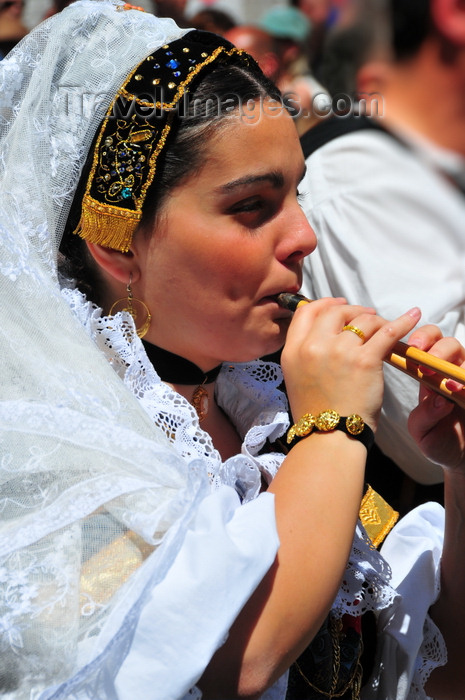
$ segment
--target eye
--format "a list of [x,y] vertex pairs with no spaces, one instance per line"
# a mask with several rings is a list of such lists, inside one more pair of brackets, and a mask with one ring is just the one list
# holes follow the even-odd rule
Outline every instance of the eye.
[[229,213],[234,214],[245,212],[259,211],[264,207],[264,203],[261,198],[253,197],[239,202],[235,204],[229,208]]
[[227,209],[227,214],[233,216],[242,225],[251,229],[260,227],[277,212],[278,206],[276,202],[272,199],[265,198],[261,196],[254,196],[239,201],[235,203]]

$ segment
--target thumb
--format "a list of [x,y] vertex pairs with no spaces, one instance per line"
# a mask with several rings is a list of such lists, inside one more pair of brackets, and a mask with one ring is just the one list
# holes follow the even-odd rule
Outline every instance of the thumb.
[[440,394],[434,391],[427,391],[419,404],[411,412],[408,419],[408,429],[413,438],[420,444],[426,435],[437,426],[440,421],[446,417],[453,411],[455,404]]

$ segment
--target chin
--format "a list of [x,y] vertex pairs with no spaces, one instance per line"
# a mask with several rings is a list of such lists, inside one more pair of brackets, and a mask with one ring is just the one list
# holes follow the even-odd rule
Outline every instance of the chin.
[[244,363],[253,361],[259,358],[266,358],[280,352],[285,343],[288,329],[291,319],[287,318],[273,321],[272,328],[268,323],[266,330],[262,327],[262,332],[248,333],[243,335],[243,342],[238,346],[236,342],[236,347],[241,349],[234,353],[230,353],[225,361],[233,363]]
[[237,355],[228,357],[228,359],[224,362],[237,363],[245,363],[254,361],[258,359],[264,359],[279,362],[279,357],[274,357],[275,355],[279,355],[284,343],[284,338],[281,342],[277,342],[260,344],[253,355],[250,353]]
[[264,343],[260,352],[256,357],[269,359],[273,359],[274,361],[279,362],[279,357],[270,357],[272,356],[279,355],[285,343],[289,322],[286,322],[284,327],[284,322],[281,328],[281,332],[271,339],[266,343]]
[[275,352],[283,347],[285,343],[288,331],[292,318],[286,317],[287,318],[280,319],[276,321],[277,328],[275,337],[271,340],[271,344],[273,348],[270,352]]

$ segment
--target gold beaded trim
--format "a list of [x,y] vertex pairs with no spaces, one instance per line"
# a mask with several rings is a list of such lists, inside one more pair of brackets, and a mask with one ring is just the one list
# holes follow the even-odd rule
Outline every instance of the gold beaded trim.
[[335,411],[330,409],[322,412],[318,415],[315,421],[315,427],[319,430],[324,432],[328,432],[334,430],[338,424],[340,419],[339,414]]
[[135,95],[127,91],[125,87],[136,73],[140,66],[135,68],[125,83],[118,92],[115,102],[121,95],[130,101],[134,100],[141,106],[149,108],[161,108],[167,110],[174,109],[187,88],[197,74],[207,66],[215,61],[220,54],[230,57],[233,55],[247,55],[244,50],[235,48],[228,50],[221,46],[216,49],[211,55],[203,54],[203,56],[207,56],[203,62],[198,64],[189,72],[187,77],[178,85],[172,84],[171,89],[178,88],[176,93],[171,102],[160,102],[162,101],[150,102],[145,100],[141,100]]
[[146,12],[144,8],[140,6],[135,6],[129,3],[125,3],[124,6],[118,6],[116,7],[116,11],[139,10],[138,11]]
[[[322,432],[329,432],[335,430],[341,419],[339,413],[331,409],[319,413],[317,416],[309,413],[304,414],[288,431],[287,436],[287,443],[289,444],[297,437],[304,437],[309,434],[315,429]],[[354,437],[361,434],[365,428],[365,424],[362,418],[357,414],[351,414],[345,418],[345,426],[348,433]]]
[[361,434],[364,430],[365,424],[362,418],[357,414],[352,414],[346,418],[346,427],[349,433],[354,436]]
[[[131,80],[142,81],[141,66],[155,60],[160,51],[170,49],[170,45],[164,45],[160,50],[149,56],[133,70],[116,94],[102,122],[94,148],[91,167],[83,197],[80,221],[74,232],[87,241],[124,252],[129,250],[133,235],[142,217],[142,209],[148,190],[154,179],[159,156],[165,146],[176,115],[175,108],[197,75],[221,56],[230,57],[234,55],[241,56],[248,62],[249,56],[242,50],[218,45],[210,54],[203,50],[193,64],[183,69],[186,73],[179,82],[172,80],[163,86],[176,92],[168,100],[150,101],[139,98],[127,88]],[[162,110],[161,116],[153,121],[134,115],[129,119],[115,118],[114,113],[117,102],[121,97],[142,107]],[[119,154],[126,150],[141,153],[135,167],[119,161]],[[103,159],[108,156],[104,148],[112,149],[115,155],[111,171]],[[179,50],[188,55],[191,49],[185,46]],[[181,71],[174,71],[172,76],[181,77]],[[156,84],[159,79],[154,79],[151,84]]]

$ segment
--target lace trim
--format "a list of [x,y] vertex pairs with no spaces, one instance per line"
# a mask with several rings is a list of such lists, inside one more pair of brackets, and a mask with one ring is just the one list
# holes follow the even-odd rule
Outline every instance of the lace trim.
[[289,425],[284,394],[275,391],[282,381],[281,369],[273,363],[256,362],[223,366],[217,381],[217,400],[234,422],[244,440],[243,453],[229,459],[223,463],[208,434],[200,426],[196,412],[190,403],[161,380],[149,360],[142,343],[135,334],[131,317],[123,311],[110,318],[101,315],[101,310],[88,301],[77,289],[63,288],[62,294],[79,320],[131,392],[137,397],[152,420],[167,435],[183,458],[201,458],[205,461],[212,486],[217,487],[225,483],[238,489],[245,502],[257,497],[261,487],[261,474],[268,482],[274,476],[283,458],[281,454],[257,454],[268,439],[272,442],[286,431]]
[[[273,363],[256,362],[224,365],[217,380],[217,400],[236,426],[244,441],[241,454],[222,462],[207,433],[201,429],[196,413],[190,403],[161,381],[147,357],[141,341],[134,332],[131,316],[122,312],[110,318],[101,316],[101,310],[92,304],[76,289],[63,289],[62,293],[76,316],[102,351],[126,385],[142,404],[151,418],[170,438],[178,451],[185,457],[201,457],[207,468],[213,488],[225,483],[236,488],[246,502],[255,498],[260,491],[262,474],[268,483],[276,473],[284,458],[281,453],[257,454],[268,439],[273,441],[288,430],[287,401],[278,388],[282,381],[281,369]],[[355,532],[352,549],[345,576],[333,607],[334,615],[341,616],[346,613],[357,616],[368,610],[380,610],[392,604],[396,594],[389,584],[391,573],[389,566],[372,545],[360,523]]]
[[[443,637],[440,631],[429,615],[427,615],[425,621],[423,629],[423,639],[415,663],[414,672],[408,696],[408,700],[431,700],[426,694],[424,688],[433,670],[447,663],[447,648]],[[436,597],[440,592],[440,566],[436,573]]]
[[426,694],[424,688],[433,670],[447,663],[447,650],[442,636],[438,629],[429,616],[426,617],[424,628],[424,634],[423,641],[416,660],[414,674],[408,696],[408,700],[432,700]]

